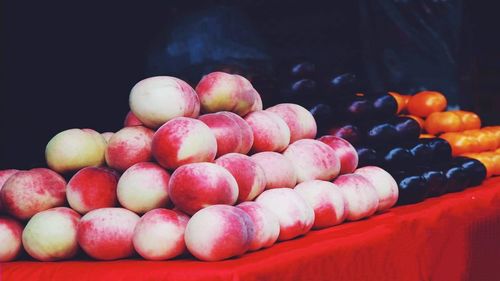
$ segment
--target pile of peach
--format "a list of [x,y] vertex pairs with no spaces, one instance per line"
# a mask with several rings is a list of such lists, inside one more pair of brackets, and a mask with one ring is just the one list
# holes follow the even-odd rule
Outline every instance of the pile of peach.
[[483,163],[487,169],[487,177],[494,175],[500,175],[500,126],[487,127],[481,128],[481,120],[479,116],[472,112],[459,110],[451,111],[446,111],[447,103],[445,96],[438,92],[428,91],[423,91],[412,96],[408,95],[403,95],[393,92],[389,92],[396,100],[398,104],[398,113],[408,113],[411,118],[415,119],[426,133],[421,135],[421,138],[428,138],[438,136],[446,140],[451,146],[453,156],[464,156],[476,159]]
[[43,261],[53,261],[73,258],[81,249],[90,257],[100,260],[110,260],[131,257],[136,253],[148,260],[167,260],[188,252],[200,260],[211,261],[221,260],[271,246],[277,241],[285,241],[305,234],[311,229],[320,229],[364,218],[393,206],[398,198],[398,188],[394,179],[383,169],[372,166],[357,169],[358,158],[355,149],[345,140],[331,136],[324,136],[316,140],[316,122],[307,110],[297,104],[280,104],[263,110],[261,97],[245,77],[215,71],[203,77],[195,89],[180,79],[166,76],[148,78],[137,83],[130,92],[130,112],[126,118],[124,128],[115,133],[99,133],[90,129],[70,129],[57,134],[46,145],[46,158],[49,168],[39,168],[26,171],[8,170],[0,172],[0,209],[9,215],[0,217],[0,262],[16,259],[22,246],[31,257]]

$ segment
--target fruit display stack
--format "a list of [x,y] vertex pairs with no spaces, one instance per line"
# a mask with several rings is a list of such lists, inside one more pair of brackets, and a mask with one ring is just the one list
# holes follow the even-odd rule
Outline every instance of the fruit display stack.
[[[396,180],[382,168],[372,165],[363,157],[363,167],[358,167],[358,153],[347,139],[358,145],[356,140],[336,131],[317,139],[317,122],[307,109],[294,103],[283,103],[264,109],[260,95],[245,77],[221,72],[213,72],[204,76],[194,88],[183,80],[168,76],[151,77],[138,82],[131,90],[129,97],[130,111],[125,119],[123,128],[116,132],[100,133],[88,128],[65,130],[54,136],[47,144],[45,154],[48,168],[44,167],[28,170],[0,170],[0,261],[4,262],[28,255],[39,261],[56,261],[83,257],[98,260],[113,260],[139,256],[148,260],[166,260],[181,256],[206,261],[216,261],[238,256],[307,234],[310,230],[332,227],[346,221],[356,221],[389,209],[397,203],[399,191]],[[388,134],[386,123],[373,123],[370,143],[378,144],[390,139],[385,134],[412,142],[418,137],[413,119],[394,117],[386,103],[395,101],[386,95],[370,101],[376,111],[372,116],[396,118]],[[400,163],[389,150],[388,162]],[[380,117],[377,122],[387,122]]]

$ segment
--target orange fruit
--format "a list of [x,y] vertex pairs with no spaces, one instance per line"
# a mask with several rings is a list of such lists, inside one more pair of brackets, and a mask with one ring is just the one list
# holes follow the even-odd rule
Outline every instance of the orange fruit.
[[492,151],[496,149],[497,147],[497,139],[494,133],[491,132],[486,130],[470,130],[462,132],[466,135],[473,137],[478,143],[478,151]]
[[496,153],[500,153],[500,148],[499,148],[494,151]]
[[493,163],[492,168],[492,174],[496,176],[499,175],[500,175],[500,155],[499,153],[491,152],[487,152],[485,153],[480,153],[483,155],[490,158]]
[[492,126],[488,127],[485,127],[480,130],[482,130],[492,132],[495,136],[497,140],[497,147],[500,147],[500,126]]
[[419,138],[421,139],[426,138],[435,138],[435,136],[434,135],[426,134],[420,134]]
[[481,120],[478,115],[472,112],[466,111],[457,110],[455,111],[449,111],[456,114],[460,117],[463,124],[463,130],[472,130],[481,128]]
[[397,104],[397,114],[401,113],[406,107],[406,101],[401,94],[394,92],[387,92],[396,100]]
[[460,133],[456,133],[452,132],[453,133],[446,133],[439,136],[441,138],[447,140],[450,145],[452,149],[452,155],[454,156],[458,156],[463,154],[472,152],[472,149],[474,145],[471,141],[470,137],[467,136]]
[[429,117],[425,120],[424,127],[428,134],[435,134],[447,132],[453,132],[462,131],[462,123],[461,118],[457,115],[451,112],[435,112],[427,116]]
[[412,96],[409,101],[407,105],[408,110],[411,115],[415,115],[421,117],[425,117],[429,116],[432,112],[439,112],[445,110],[447,106],[447,101],[444,95],[438,92],[432,91],[422,91]]
[[411,118],[418,122],[419,126],[420,124],[421,129],[424,129],[424,123],[425,121],[420,117],[412,115],[402,115],[400,116],[407,117]]

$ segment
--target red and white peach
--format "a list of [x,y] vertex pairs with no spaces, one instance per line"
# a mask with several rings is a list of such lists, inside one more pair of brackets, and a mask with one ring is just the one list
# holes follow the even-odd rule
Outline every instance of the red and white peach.
[[257,152],[270,151],[281,152],[287,147],[290,142],[290,130],[284,120],[280,116],[275,113],[267,111],[254,111],[245,116],[245,121],[249,124],[252,129],[254,141],[253,142],[252,151]]
[[132,88],[129,99],[129,103],[131,110],[140,121],[148,127],[153,128],[157,128],[172,119],[178,117],[190,117],[194,118],[198,117],[200,109],[200,104],[199,99],[194,89],[185,82],[177,78],[168,76],[158,76],[145,79],[139,82]]
[[118,200],[123,207],[139,214],[145,213],[153,209],[167,206],[168,196],[167,189],[170,178],[170,174],[164,169],[155,163],[147,162],[142,162],[134,165],[125,171],[119,179],[117,187],[117,194]]
[[277,188],[264,191],[256,200],[256,202],[276,215],[279,221],[280,226],[279,241],[289,240],[307,233],[312,227],[314,223],[314,210],[294,189],[286,188]]
[[18,256],[21,250],[22,242],[22,236],[23,226],[17,221],[11,218],[2,216],[0,218],[0,262],[6,262],[15,260]]
[[130,257],[134,252],[133,240],[134,230],[140,218],[138,215],[131,211],[121,208],[102,208],[91,211],[83,216],[78,224],[77,239],[80,246],[88,255],[95,259],[102,260],[111,260]]
[[143,215],[137,224],[134,231],[133,242],[135,250],[144,258],[148,260],[165,260],[173,258],[183,253],[186,249],[184,239],[185,229],[189,220],[188,216],[180,212],[166,209],[154,209]]
[[320,137],[318,140],[326,144],[332,148],[340,161],[340,174],[344,174],[351,173],[357,168],[358,162],[358,155],[355,148],[346,140],[342,138],[337,137],[330,135]]
[[144,126],[144,125],[135,115],[132,111],[129,111],[126,116],[124,122],[124,127],[139,126]]
[[291,144],[282,154],[290,161],[294,167],[297,175],[297,182],[300,183],[309,180],[331,180],[339,174],[340,168],[340,162],[332,148],[325,144],[319,141],[310,139],[301,139]]
[[194,163],[184,165],[175,170],[171,177],[168,187],[168,193],[175,206],[180,210],[191,215],[195,213],[201,209],[211,205],[222,204],[232,205],[237,201],[238,195],[238,186],[235,179],[228,170],[216,164],[206,163]]
[[362,176],[372,183],[373,187],[374,186],[379,198],[378,211],[382,211],[390,208],[395,205],[398,199],[399,192],[397,183],[393,177],[389,173],[383,169],[379,167],[373,166],[365,166],[354,171],[354,173]]
[[241,147],[242,143],[242,134],[239,126],[237,122],[227,115],[215,113],[206,114],[199,117],[199,120],[206,124],[210,128],[214,135],[216,139],[217,143],[217,152],[216,157],[219,157],[225,154],[239,151]]
[[185,238],[186,246],[190,253],[197,258],[204,261],[218,261],[244,254],[248,250],[254,234],[252,219],[242,210],[233,206],[223,205],[213,205],[199,211],[190,218],[185,231]]
[[265,175],[266,181],[265,189],[280,188],[285,187],[292,188],[296,185],[297,181],[297,174],[295,169],[293,165],[290,160],[281,154],[276,152],[261,152],[253,155],[251,157],[263,170]]
[[70,207],[81,214],[84,214],[95,209],[109,207],[113,207],[117,205],[117,201],[116,190],[119,176],[112,170],[108,168],[98,167],[86,167],[77,172],[69,181],[66,188],[66,196]]
[[227,169],[233,176],[237,182],[239,191],[238,194],[238,202],[249,201],[253,200],[256,197],[266,188],[266,177],[264,171],[259,164],[251,158],[249,156],[237,153],[230,153],[216,159],[215,163]]
[[290,130],[290,143],[294,142],[301,139],[311,139],[315,138],[317,131],[317,127],[315,119],[309,111],[303,107],[299,105],[290,103],[282,103],[284,104],[279,104],[266,109],[266,111],[275,113],[281,117],[285,122],[288,126]]
[[52,138],[47,144],[45,152],[46,160],[49,167],[56,172],[63,173],[77,170],[89,166],[99,166],[104,164],[104,154],[106,146],[106,140],[97,132],[90,129],[70,129],[59,133]]
[[79,248],[77,241],[77,227],[80,219],[80,215],[72,209],[64,207],[59,207],[46,210],[38,213],[31,218],[25,227],[22,235],[22,239],[24,248],[29,255],[34,258],[41,261],[54,261],[72,258],[77,252]]
[[330,227],[342,223],[345,218],[345,205],[343,196],[338,186],[328,181],[316,180],[312,180],[308,181],[305,181],[297,185],[294,189],[301,197],[305,199],[314,210],[315,218],[313,228],[318,229]]
[[119,171],[123,171],[135,164],[141,162],[146,162],[152,160],[152,143],[154,131],[142,126],[135,126],[123,128],[114,134],[109,141],[105,153],[106,162],[108,166]]
[[[13,175],[18,172],[20,171],[16,169],[8,169],[6,170],[1,170],[0,173],[0,193],[1,195],[1,190],[5,182]],[[4,211],[3,210],[3,207],[1,197],[0,195],[0,212]]]
[[37,213],[55,207],[63,206],[66,201],[66,181],[58,174],[51,170],[44,168],[39,168],[26,171],[20,171],[11,176],[5,183],[0,192],[1,200],[6,211],[15,217],[21,220],[27,220]]
[[251,149],[253,145],[254,139],[252,128],[250,126],[243,118],[236,114],[232,112],[224,111],[216,113],[219,114],[224,115],[230,118],[238,124],[239,128],[239,130],[242,136],[242,140],[241,145],[237,150],[236,152],[243,154],[247,154]]
[[171,120],[158,129],[153,138],[152,147],[153,155],[160,165],[168,169],[174,169],[185,164],[201,162],[213,162],[217,152],[217,144],[216,137],[208,126],[200,120],[182,117],[178,117]]
[[356,174],[346,174],[338,177],[334,182],[340,189],[344,197],[346,216],[347,220],[354,221],[373,215],[377,211],[379,199],[375,187],[367,179],[360,175]]
[[196,87],[196,91],[199,97],[202,112],[211,113],[221,111],[230,111],[242,116],[246,115],[252,108],[256,100],[251,83],[242,76],[229,74],[224,72],[212,72],[202,77],[202,78]]
[[254,226],[254,233],[252,241],[250,242],[249,251],[255,251],[264,248],[270,247],[277,241],[279,234],[280,230],[280,226],[278,218],[269,210],[263,207],[259,203],[252,201],[247,201],[249,202],[244,202],[236,206],[236,207],[241,209],[248,214],[252,221]]

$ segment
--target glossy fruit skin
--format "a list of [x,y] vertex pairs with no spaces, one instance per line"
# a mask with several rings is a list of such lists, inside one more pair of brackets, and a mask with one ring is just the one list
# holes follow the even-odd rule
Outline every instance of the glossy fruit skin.
[[388,144],[394,143],[397,138],[397,132],[395,128],[392,124],[388,123],[380,123],[372,126],[368,128],[366,134],[365,139],[367,143],[374,145],[380,146],[384,146]]
[[480,149],[478,143],[477,139],[473,138],[472,136],[468,136],[464,134],[451,132],[452,133],[447,133],[440,135],[440,138],[444,139],[450,144],[453,157],[454,156],[458,156],[465,153],[476,152]]
[[421,129],[417,121],[409,117],[397,117],[393,122],[394,128],[396,129],[399,143],[400,142],[412,142],[417,140],[418,139],[421,132]]
[[405,98],[401,94],[394,92],[388,92],[388,94],[392,96],[396,101],[397,105],[397,110],[396,114],[400,114],[402,112],[406,109],[407,102]]
[[314,80],[310,79],[300,79],[300,80],[293,82],[291,86],[291,91],[296,95],[304,96],[305,95],[310,94],[314,94],[317,90],[317,84]]
[[479,161],[475,159],[466,157],[457,157],[453,159],[452,164],[461,166],[466,173],[469,180],[469,186],[476,186],[481,184],[486,177],[487,171],[485,166]]
[[455,110],[457,111],[449,111],[459,116],[461,119],[463,126],[463,130],[470,130],[477,129],[481,128],[481,120],[478,115],[472,112],[459,110]]
[[414,164],[419,165],[425,165],[432,162],[433,154],[433,152],[431,148],[426,141],[417,140],[416,142],[408,146],[408,148],[413,157],[413,160]]
[[460,117],[456,114],[452,112],[435,112],[430,114],[425,121],[424,126],[425,130],[430,134],[437,135],[435,134],[450,132],[457,132],[463,130],[463,125]]
[[428,190],[427,197],[432,197],[439,196],[445,193],[446,193],[447,185],[447,179],[445,175],[442,171],[429,169],[429,170],[422,172],[422,176],[425,180],[427,184]]
[[407,108],[410,114],[415,115],[421,117],[428,117],[431,113],[443,111],[447,106],[447,101],[444,95],[438,92],[430,91],[423,91],[416,94],[411,97],[408,103]]
[[399,205],[411,204],[423,201],[428,193],[428,186],[426,180],[422,176],[415,174],[403,172],[397,172],[394,176],[398,185],[399,191],[399,195],[397,203]]
[[344,74],[337,75],[333,77],[330,79],[328,87],[330,91],[335,93],[340,92],[348,91],[352,88],[354,87],[357,82],[357,78],[355,74],[353,73],[342,73]]
[[387,93],[382,93],[370,98],[373,99],[373,117],[377,118],[378,119],[386,119],[387,117],[391,117],[396,115],[398,110],[398,104],[395,98]]
[[344,120],[351,121],[357,121],[368,120],[373,117],[373,113],[374,109],[373,106],[373,102],[368,98],[364,96],[351,96],[344,100],[338,102],[334,110],[336,112],[336,116]]
[[425,125],[425,120],[420,117],[413,115],[402,115],[399,117],[406,117],[411,118],[416,121],[419,125],[421,129],[421,133],[423,129],[424,129]]
[[460,166],[451,166],[450,168],[446,169],[443,171],[447,179],[447,184],[446,191],[449,192],[458,192],[464,190],[469,184],[469,179],[465,170]]
[[439,138],[428,138],[430,139],[425,139],[425,141],[432,151],[433,157],[432,159],[433,163],[438,163],[447,162],[451,161],[452,157],[452,150],[450,145],[446,140]]
[[291,67],[290,72],[290,76],[296,78],[313,78],[316,72],[316,65],[313,63],[305,61],[306,62],[301,62],[296,64]]
[[310,107],[309,111],[313,116],[318,126],[318,131],[323,132],[324,130],[330,126],[334,119],[333,109],[330,105],[323,103],[318,103]]
[[350,124],[344,124],[329,129],[328,134],[345,139],[346,140],[353,145],[355,145],[361,142],[362,138],[360,130],[357,126]]
[[403,147],[395,147],[386,151],[380,151],[378,157],[379,160],[382,167],[390,170],[397,169],[401,169],[405,167],[411,166],[413,157],[408,149]]
[[364,147],[357,147],[356,149],[358,156],[358,168],[360,168],[366,166],[377,166],[377,152],[374,148],[366,147],[362,146]]

